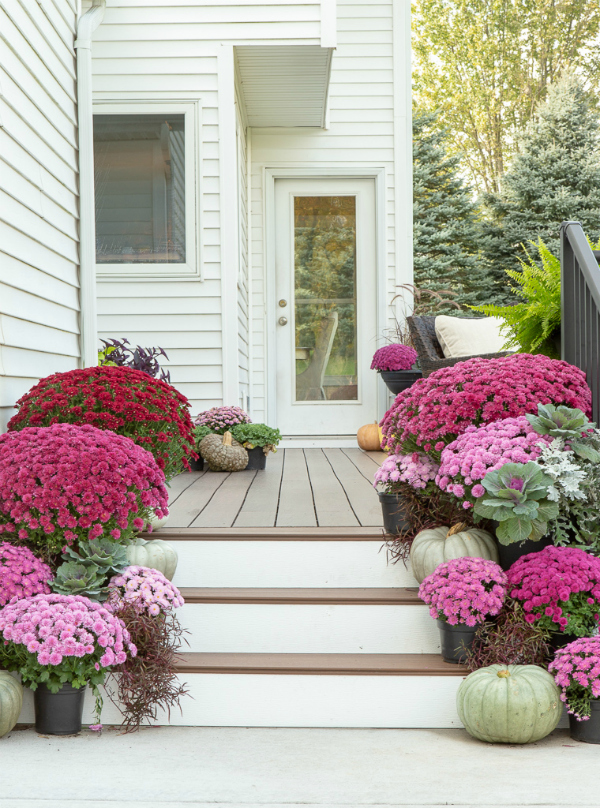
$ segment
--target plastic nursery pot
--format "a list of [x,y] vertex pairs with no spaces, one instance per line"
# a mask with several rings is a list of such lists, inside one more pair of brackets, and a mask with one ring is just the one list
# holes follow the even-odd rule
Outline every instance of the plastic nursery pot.
[[462,624],[452,625],[439,619],[435,622],[437,622],[440,634],[442,656],[444,661],[455,664],[460,664],[466,662],[466,652],[472,645],[477,626],[471,627]]
[[264,470],[266,466],[267,456],[264,452],[262,447],[256,447],[252,449],[247,449],[248,457],[248,465],[246,466],[246,470]]
[[190,459],[190,465],[192,471],[200,471],[204,470],[204,460],[202,456],[199,456],[197,460]]
[[57,693],[51,693],[45,684],[39,684],[34,693],[35,728],[38,733],[46,735],[71,735],[79,733],[82,727],[82,714],[86,688],[74,688],[70,683],[65,683]]
[[551,633],[549,647],[553,653],[580,638],[573,634],[560,631],[556,631]]
[[589,720],[583,721],[577,721],[574,715],[569,715],[569,723],[570,735],[572,739],[585,743],[600,744],[600,699],[592,699],[590,703],[591,713]]
[[379,499],[381,504],[384,528],[385,532],[391,534],[397,534],[410,528],[410,523],[406,511],[406,507],[400,495],[393,493],[378,492]]
[[508,570],[512,565],[516,561],[523,556],[534,552],[538,552],[553,544],[552,538],[546,536],[536,541],[527,540],[521,543],[513,543],[509,545],[504,545],[498,542],[499,558],[499,563],[503,570]]
[[412,384],[422,377],[422,370],[412,370],[400,371],[381,371],[381,377],[390,391],[395,395],[412,386]]

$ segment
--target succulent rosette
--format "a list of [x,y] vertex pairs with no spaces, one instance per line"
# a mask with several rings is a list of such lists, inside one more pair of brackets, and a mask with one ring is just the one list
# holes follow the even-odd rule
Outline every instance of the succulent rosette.
[[98,721],[102,702],[97,687],[103,683],[109,668],[125,661],[128,655],[135,656],[137,651],[122,621],[102,605],[85,597],[54,594],[39,594],[32,597],[12,601],[0,611],[0,635],[4,642],[0,647],[0,667],[20,673],[24,684],[34,690],[42,682],[53,692],[57,692],[66,681],[77,688],[90,684],[95,694]]
[[591,393],[586,384],[584,372],[564,361],[554,360],[542,355],[514,354],[491,359],[474,358],[434,372],[399,394],[381,422],[385,442],[393,452],[408,454],[414,451],[421,451],[439,457],[442,450],[470,427],[537,412],[539,403],[552,403],[580,409],[587,414],[591,414]]
[[508,572],[509,594],[514,598],[522,602],[526,621],[530,623],[538,622],[541,629],[554,632],[561,631],[581,637],[592,633],[600,623],[600,559],[578,548],[549,546],[538,552],[523,556],[512,565]]
[[414,348],[400,344],[388,344],[377,350],[373,356],[371,367],[379,372],[386,371],[401,371],[411,369],[417,359],[418,354]]
[[168,480],[185,468],[190,468],[188,456],[195,457],[195,446],[188,400],[171,385],[153,378],[144,372],[126,367],[102,366],[54,374],[43,379],[17,402],[18,413],[11,418],[8,425],[10,431],[20,430],[26,427],[40,427],[63,423],[94,426],[130,438],[141,447],[151,452]]
[[555,682],[562,689],[561,700],[566,703],[568,711],[581,721],[589,720],[590,714],[590,700],[600,698],[600,636],[580,638],[558,650],[548,668],[550,672],[555,674]]
[[49,582],[54,578],[51,568],[34,554],[29,548],[12,544],[4,541],[0,546],[0,608],[14,598],[26,598],[38,594],[50,594]]
[[137,445],[129,438],[88,425],[55,424],[44,428],[31,427],[0,435],[0,533],[38,548],[49,555],[80,540],[93,540],[103,536],[123,541],[131,538],[142,529],[150,513],[167,514],[168,497],[164,475],[151,453]]
[[153,617],[184,605],[184,600],[179,591],[162,573],[157,570],[135,565],[131,565],[109,581],[108,606],[117,613],[122,605],[130,603],[135,605],[141,613],[145,613]]
[[451,625],[464,624],[471,627],[484,622],[490,616],[496,616],[501,610],[507,593],[507,576],[497,563],[481,558],[462,557],[450,560],[439,565],[433,573],[425,578],[419,588],[419,596],[430,608],[430,615]]
[[222,406],[220,407],[213,407],[208,410],[201,413],[195,417],[194,422],[195,426],[200,426],[207,427],[210,432],[222,434],[239,424],[247,424],[251,423],[250,417],[244,410],[237,406]]
[[439,468],[438,464],[426,455],[415,452],[410,455],[389,455],[375,473],[373,485],[376,489],[379,485],[384,491],[391,493],[401,489],[402,483],[407,484],[417,490],[424,490],[435,479]]
[[539,457],[544,443],[551,443],[552,437],[538,435],[525,415],[514,418],[507,418],[477,427],[471,426],[467,427],[464,433],[442,450],[439,471],[436,477],[436,483],[443,490],[462,500],[469,508],[476,499],[486,494],[481,482],[487,473],[496,470],[509,463],[526,463]]

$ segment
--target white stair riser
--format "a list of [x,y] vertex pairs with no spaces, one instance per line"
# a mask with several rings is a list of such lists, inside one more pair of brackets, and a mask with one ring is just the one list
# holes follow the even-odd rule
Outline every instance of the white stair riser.
[[[373,728],[456,728],[462,726],[456,711],[456,695],[462,677],[404,676],[377,676],[241,674],[190,674],[182,677],[191,695],[182,699],[182,713],[177,709],[171,710],[171,718],[161,711],[155,724],[185,726],[308,727]],[[30,724],[34,721],[32,692],[26,689],[23,709],[18,722]],[[101,721],[107,725],[121,723],[120,712],[106,699]],[[93,698],[88,688],[84,710],[84,726],[92,723]],[[565,728],[569,724],[565,711],[559,726]]]
[[178,613],[179,620],[190,633],[187,639],[191,646],[185,650],[203,652],[270,653],[440,653],[439,633],[436,622],[430,617],[427,606],[365,605],[247,604],[186,604]]
[[168,539],[178,552],[179,560],[174,582],[177,586],[212,587],[356,587],[413,587],[418,585],[411,572],[402,563],[388,564],[386,552],[381,543],[374,541],[179,541]]

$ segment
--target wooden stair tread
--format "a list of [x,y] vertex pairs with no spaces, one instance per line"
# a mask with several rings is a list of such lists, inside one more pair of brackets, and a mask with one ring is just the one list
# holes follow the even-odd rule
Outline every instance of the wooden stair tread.
[[187,604],[217,603],[228,604],[312,604],[352,605],[424,605],[418,594],[418,588],[241,588],[208,588],[182,587],[180,590]]
[[142,538],[149,540],[154,539],[184,541],[340,541],[377,541],[382,543],[384,539],[384,532],[382,527],[244,527],[215,528],[205,527],[170,528],[166,526],[151,533],[143,533]]
[[469,671],[464,666],[444,662],[441,656],[436,654],[322,654],[288,653],[284,654],[270,653],[212,653],[186,652],[178,655],[177,671],[184,676],[192,673],[215,674],[219,673],[226,674],[332,675],[383,675],[406,676],[467,676]]

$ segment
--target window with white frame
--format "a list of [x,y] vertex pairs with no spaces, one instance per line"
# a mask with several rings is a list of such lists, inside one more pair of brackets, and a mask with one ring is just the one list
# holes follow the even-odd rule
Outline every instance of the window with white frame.
[[165,277],[199,275],[197,180],[197,130],[194,104],[183,105],[147,104],[141,105],[98,105],[94,115],[95,201],[96,224],[96,261],[98,274],[127,277],[152,276]]

